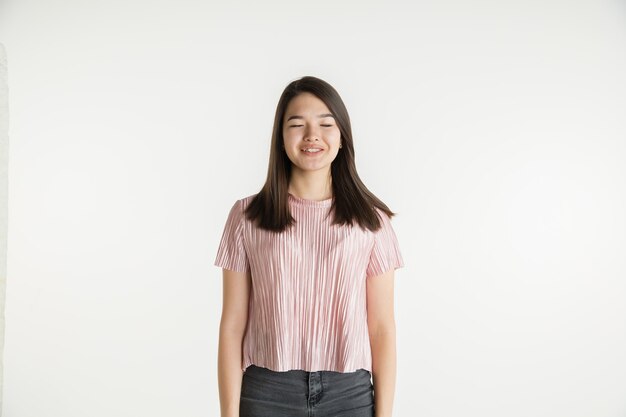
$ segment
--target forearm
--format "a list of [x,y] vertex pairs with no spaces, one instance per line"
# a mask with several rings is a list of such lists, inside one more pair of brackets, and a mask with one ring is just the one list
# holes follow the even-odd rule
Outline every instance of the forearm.
[[370,335],[370,341],[372,352],[372,370],[374,391],[375,409],[375,417],[391,417],[395,391],[396,369],[396,342],[395,325],[375,332]]
[[239,332],[225,329],[220,326],[220,330],[218,352],[218,379],[221,417],[239,417],[239,406],[243,374],[242,367],[242,343],[243,335]]

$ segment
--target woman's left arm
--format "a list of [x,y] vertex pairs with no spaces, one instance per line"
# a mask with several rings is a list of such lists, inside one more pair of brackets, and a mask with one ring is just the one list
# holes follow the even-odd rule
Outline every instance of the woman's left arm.
[[383,274],[369,277],[366,282],[368,327],[372,356],[372,375],[374,389],[375,411],[375,417],[392,417],[392,410],[395,391],[396,367],[396,337],[394,311],[394,269]]

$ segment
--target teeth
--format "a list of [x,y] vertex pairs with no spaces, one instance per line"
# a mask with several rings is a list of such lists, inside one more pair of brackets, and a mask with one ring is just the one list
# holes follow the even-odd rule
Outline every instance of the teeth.
[[313,152],[313,153],[321,151],[321,149],[310,149],[308,148],[303,150],[306,152]]

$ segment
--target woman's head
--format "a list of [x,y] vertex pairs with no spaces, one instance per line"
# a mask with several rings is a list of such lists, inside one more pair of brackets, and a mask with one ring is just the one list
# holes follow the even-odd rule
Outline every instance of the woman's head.
[[333,161],[342,147],[340,130],[334,116],[325,103],[312,93],[302,92],[291,99],[287,105],[282,117],[282,147],[291,163],[291,175],[297,174],[304,175],[312,173],[330,176],[330,168]]
[[[380,226],[380,221],[374,209],[378,207],[390,216],[395,215],[386,205],[367,189],[360,179],[356,169],[350,119],[343,101],[335,89],[328,82],[312,76],[306,76],[289,83],[285,88],[279,99],[275,114],[271,142],[270,157],[266,181],[262,189],[250,203],[245,213],[249,220],[256,219],[257,225],[268,230],[282,231],[294,221],[289,212],[288,197],[289,182],[294,170],[307,171],[326,170],[332,182],[334,223],[351,225],[355,221],[365,228],[376,231]],[[311,155],[303,153],[305,147],[316,147],[324,149],[321,154]]]
[[[345,104],[335,89],[327,82],[316,77],[305,76],[288,84],[280,97],[275,114],[272,138],[271,152],[277,164],[274,165],[287,180],[291,177],[292,169],[303,170],[329,169],[329,173],[334,180],[332,165],[347,165],[353,157],[353,149],[350,119]],[[305,154],[302,150],[307,145],[324,149],[319,154]]]

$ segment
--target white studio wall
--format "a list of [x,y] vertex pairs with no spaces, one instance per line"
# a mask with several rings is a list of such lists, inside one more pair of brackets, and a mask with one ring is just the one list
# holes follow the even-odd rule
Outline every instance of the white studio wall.
[[304,75],[316,75],[336,87],[350,112],[359,174],[369,188],[398,214],[393,220],[406,265],[396,273],[398,372],[394,409],[397,416],[444,417],[617,417],[626,415],[626,144],[626,10],[623,2],[605,0],[358,2],[259,2],[22,0],[0,4],[0,42],[4,47],[0,91],[0,220],[1,278],[6,254],[6,301],[3,356],[2,417],[218,416],[217,342],[222,296],[221,270],[212,265],[226,217],[234,200],[257,192],[265,180],[274,111],[283,86]]
[[[4,45],[0,42],[0,354],[3,352],[4,343],[5,315],[4,317],[5,305],[6,278],[7,264],[7,225],[8,221],[7,204],[8,180],[8,98],[7,75],[7,60]],[[3,359],[0,355],[0,415],[1,413],[3,378]]]

